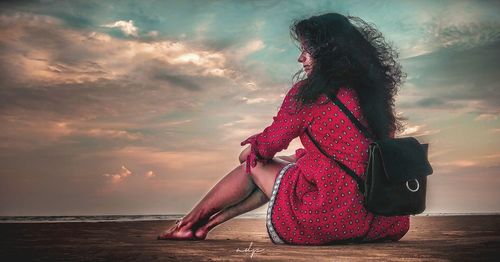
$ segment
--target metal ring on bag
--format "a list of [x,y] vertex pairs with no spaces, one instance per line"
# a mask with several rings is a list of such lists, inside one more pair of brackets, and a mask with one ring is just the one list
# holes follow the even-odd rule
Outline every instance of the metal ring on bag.
[[417,179],[414,179],[414,182],[415,180],[417,186],[416,189],[411,189],[409,185],[409,181],[406,181],[406,187],[407,187],[409,191],[413,192],[417,192],[419,189],[419,183]]

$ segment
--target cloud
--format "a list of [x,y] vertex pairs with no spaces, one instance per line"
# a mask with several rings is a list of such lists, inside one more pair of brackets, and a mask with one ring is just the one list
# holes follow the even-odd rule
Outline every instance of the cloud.
[[478,19],[474,21],[467,21],[457,22],[450,18],[457,18],[456,14],[435,18],[430,21],[420,25],[425,31],[422,38],[417,40],[409,47],[405,51],[404,58],[407,58],[425,55],[442,50],[449,49],[464,50],[490,44],[499,40],[500,36],[499,22],[495,21],[481,21]]
[[37,115],[29,115],[26,110],[14,110],[10,109],[0,116],[0,121],[5,124],[0,126],[0,153],[6,153],[11,154],[15,152],[23,152],[52,147],[58,145],[62,147],[72,145],[79,144],[84,141],[88,142],[95,141],[102,145],[136,142],[143,142],[148,139],[141,132],[125,130],[128,125],[129,129],[134,124],[127,124],[120,129],[113,127],[112,123],[98,127],[91,123],[87,123],[84,116],[65,117],[41,112]]
[[493,159],[500,160],[500,153],[496,153],[494,154],[484,155],[479,157],[479,158],[486,159]]
[[500,132],[500,128],[494,128],[492,129],[488,129],[488,132],[493,133],[499,133]]
[[262,119],[257,117],[258,116],[250,115],[245,115],[243,116],[239,116],[238,119],[230,122],[225,123],[219,126],[219,128],[236,127],[242,127],[246,128],[254,126],[259,125],[262,123]]
[[262,119],[255,115],[246,115],[242,116],[239,116],[238,119],[230,122],[224,123],[218,126],[224,140],[242,140],[254,134],[261,132],[265,126],[262,122]]
[[153,165],[167,168],[171,170],[180,170],[193,165],[205,166],[203,165],[212,165],[225,156],[217,152],[196,151],[192,150],[188,151],[171,151],[161,150],[153,147],[135,146],[129,146],[104,152],[97,154],[103,157],[107,157],[112,156],[118,158],[130,158],[135,159],[135,163],[146,166]]
[[269,100],[269,99],[261,97],[253,98],[242,97],[241,100],[245,102],[247,104],[256,104],[268,102],[275,102],[276,99]]
[[430,27],[434,30],[430,31],[430,35],[434,36],[435,43],[445,48],[458,48],[467,49],[491,43],[499,40],[500,36],[500,23],[477,23],[466,24],[468,25],[457,26],[453,25],[448,27]]
[[498,119],[498,115],[492,114],[481,114],[477,116],[474,120],[479,121],[493,121]]
[[264,48],[265,46],[264,42],[260,39],[254,39],[247,42],[242,46],[237,48],[234,52],[234,59],[238,61],[240,61],[249,55],[258,51]]
[[259,90],[258,89],[258,88],[256,84],[257,83],[251,82],[249,82],[245,84],[245,87],[250,90],[253,91]]
[[456,161],[446,162],[441,162],[437,165],[440,166],[444,167],[448,166],[460,168],[463,167],[467,167],[478,166],[478,162],[469,160],[454,160]]
[[133,39],[116,39],[104,33],[92,31],[79,31],[65,27],[61,21],[55,18],[46,16],[22,13],[17,13],[13,15],[1,15],[0,20],[0,27],[4,28],[0,33],[0,42],[3,46],[2,55],[4,62],[2,66],[5,70],[3,75],[18,82],[57,83],[67,83],[71,82],[84,83],[105,79],[116,80],[133,78],[139,82],[145,79],[141,75],[147,69],[157,70],[157,66],[163,66],[162,71],[168,71],[170,75],[179,75],[222,78],[232,78],[236,72],[227,66],[227,59],[223,53],[192,46],[182,42],[166,40],[144,42]]
[[463,168],[488,168],[497,167],[500,160],[500,154],[495,153],[495,154],[482,155],[476,156],[472,156],[468,159],[458,159],[446,161],[445,160],[433,162],[431,163],[433,167],[443,173],[452,173],[457,171]]
[[149,31],[147,35],[154,38],[154,37],[158,37],[159,36],[159,32],[157,31]]
[[153,72],[153,78],[161,80],[166,81],[176,86],[177,86],[193,91],[201,90],[201,88],[198,84],[191,80],[189,76],[173,75],[172,76],[169,72],[163,71],[155,71],[157,72]]
[[401,22],[397,32],[393,33],[403,40],[400,44],[402,48],[402,58],[409,58],[429,54],[447,49],[453,49],[462,50],[490,44],[499,40],[500,36],[500,24],[494,10],[498,10],[498,6],[494,6],[489,7],[490,3],[479,4],[462,1],[443,5],[434,5],[420,4],[408,6],[405,9],[413,8],[412,17]]
[[[408,78],[403,90],[403,94],[408,94],[404,90],[409,88],[415,91],[411,98],[399,104],[404,109],[418,109],[422,112],[450,113],[455,114],[476,114],[476,120],[494,120],[494,116],[500,114],[500,96],[497,90],[497,70],[500,59],[500,22],[494,12],[495,8],[488,3],[484,3],[480,5],[468,2],[457,2],[450,5],[436,7],[440,14],[428,12],[417,17],[416,23],[409,25],[407,29],[413,32],[412,36],[419,36],[415,41],[405,41],[412,44],[404,46],[404,52],[402,61],[404,70],[409,73]],[[426,5],[422,10],[431,7]]]
[[102,25],[102,27],[113,28],[119,28],[124,34],[128,36],[132,36],[137,37],[138,35],[138,29],[134,24],[132,20],[125,21],[121,20],[113,23]]
[[400,104],[402,108],[419,108],[423,110],[441,110],[456,114],[472,113],[478,115],[485,115],[481,119],[487,116],[500,114],[500,94],[496,91],[498,84],[496,68],[498,68],[500,59],[500,40],[489,44],[463,49],[442,49],[433,53],[404,60],[405,71],[412,72],[413,77],[408,79],[401,94],[406,94],[404,89],[410,89],[411,100],[408,95],[404,102]]
[[[440,172],[447,173],[451,173],[456,172],[464,168],[488,168],[497,167],[500,162],[500,154],[494,151],[489,150],[489,151],[493,153],[488,153],[488,151],[484,151],[478,154],[461,154],[457,152],[453,149],[437,149],[435,150],[433,149],[429,151],[429,158],[433,167]],[[474,172],[469,174],[474,175]]]
[[114,174],[105,173],[103,176],[109,178],[112,183],[117,183],[121,182],[128,177],[132,175],[132,171],[128,170],[123,164],[119,172]]
[[139,134],[135,134],[127,131],[121,130],[114,130],[95,128],[91,128],[93,129],[82,131],[76,131],[75,130],[74,135],[78,135],[80,134],[92,137],[101,137],[115,139],[121,139],[130,140],[132,141],[141,139],[143,137]]
[[[181,119],[190,118],[193,137],[198,131],[198,116],[207,112],[207,118],[217,117],[206,108],[200,110],[207,103],[219,100],[221,96],[240,94],[237,88],[252,80],[243,78],[233,70],[226,53],[206,49],[202,45],[164,39],[146,42],[135,39],[118,39],[107,34],[89,30],[78,30],[66,27],[61,20],[49,16],[18,12],[8,15],[0,15],[0,40],[1,48],[0,78],[2,82],[0,90],[0,118],[4,124],[0,126],[1,148],[8,152],[29,150],[97,141],[104,147],[115,147],[122,143],[149,143],[159,146],[173,146],[164,141],[165,137],[190,144],[190,137],[183,137],[177,132],[178,127],[167,125]],[[206,136],[217,135],[207,130],[210,126],[204,130]],[[232,103],[232,100],[223,100],[222,103]]]
[[424,124],[420,125],[410,126],[407,126],[405,129],[399,136],[407,136],[418,137],[431,135],[439,133],[441,131],[438,129],[428,129],[424,128],[427,126]]
[[3,123],[0,127],[0,154],[11,154],[18,151],[30,151],[42,147],[49,146],[61,140],[73,131],[64,124],[65,123],[55,121],[39,120],[31,121],[28,117],[4,115],[0,117]]
[[156,173],[153,172],[153,171],[149,171],[145,173],[145,175],[147,178],[151,178],[156,177]]
[[165,125],[168,126],[176,126],[181,125],[192,122],[192,119],[186,119],[184,120],[175,121],[169,122],[165,122],[164,126]]
[[414,103],[418,106],[425,107],[438,107],[446,104],[446,102],[441,99],[433,97],[427,97],[429,98],[424,98],[417,101]]

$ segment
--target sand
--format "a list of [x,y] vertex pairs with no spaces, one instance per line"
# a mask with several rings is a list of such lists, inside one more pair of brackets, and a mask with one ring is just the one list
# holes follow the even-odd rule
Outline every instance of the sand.
[[271,242],[267,234],[264,219],[233,219],[215,228],[204,241],[167,241],[155,240],[158,233],[174,224],[174,221],[114,222],[74,223],[16,223],[0,224],[0,256],[3,261],[241,261],[245,260],[266,261],[371,261],[465,261],[475,260],[482,261],[499,261],[500,247],[500,216],[443,216],[431,217],[420,216],[412,218],[410,232],[399,242],[373,244],[322,246],[302,246],[276,245]]

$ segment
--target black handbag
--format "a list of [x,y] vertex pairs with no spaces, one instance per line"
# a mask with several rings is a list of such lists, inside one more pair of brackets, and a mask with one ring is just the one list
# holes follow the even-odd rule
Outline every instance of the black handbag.
[[342,169],[357,182],[358,187],[364,196],[364,205],[367,210],[377,215],[388,216],[394,216],[416,214],[422,213],[425,209],[426,192],[427,182],[427,176],[433,173],[432,168],[427,158],[428,148],[428,144],[421,144],[413,137],[390,138],[378,140],[374,139],[366,127],[362,125],[335,95],[329,94],[330,100],[341,109],[363,134],[374,141],[369,146],[369,158],[365,174],[365,182],[352,170],[336,159],[326,153],[315,140],[306,128],[306,132],[312,142],[316,145],[320,152],[329,158],[335,160]]

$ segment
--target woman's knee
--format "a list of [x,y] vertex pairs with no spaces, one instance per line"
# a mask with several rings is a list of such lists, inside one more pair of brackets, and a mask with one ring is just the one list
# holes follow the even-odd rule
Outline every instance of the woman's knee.
[[[243,161],[238,167],[243,173],[247,174],[247,162],[245,161]],[[255,170],[261,169],[262,167],[262,163],[258,162],[257,162],[255,167],[250,166],[250,174]]]
[[285,166],[290,163],[289,162],[275,157],[270,161],[266,163],[257,162],[256,166],[251,168],[251,172],[250,174],[252,177],[261,176],[269,177],[271,175],[275,176],[274,175]]
[[[268,175],[268,173],[272,173],[273,174],[280,170],[285,166],[291,162],[282,159],[278,157],[274,157],[273,159],[266,163],[258,162],[257,160],[256,166],[250,168],[250,172],[249,175],[253,177],[258,176],[264,175]],[[246,171],[246,161],[241,164],[240,163],[240,168],[242,168],[244,173],[248,173]]]

